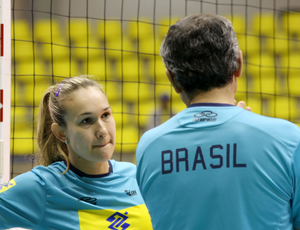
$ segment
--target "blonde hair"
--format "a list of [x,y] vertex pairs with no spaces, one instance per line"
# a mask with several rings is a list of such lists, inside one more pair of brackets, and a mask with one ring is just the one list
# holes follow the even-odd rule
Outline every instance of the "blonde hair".
[[67,112],[66,109],[65,104],[68,100],[71,94],[77,90],[82,88],[95,87],[102,91],[105,94],[102,89],[102,88],[96,81],[92,80],[92,76],[76,76],[78,77],[67,78],[61,82],[54,85],[48,87],[40,103],[38,119],[37,126],[37,140],[40,151],[37,160],[37,164],[47,166],[55,162],[65,160],[67,163],[67,168],[65,172],[67,172],[70,166],[69,155],[68,149],[66,144],[61,141],[52,133],[51,128],[52,124],[55,123],[62,127],[66,127],[66,121],[64,118]]

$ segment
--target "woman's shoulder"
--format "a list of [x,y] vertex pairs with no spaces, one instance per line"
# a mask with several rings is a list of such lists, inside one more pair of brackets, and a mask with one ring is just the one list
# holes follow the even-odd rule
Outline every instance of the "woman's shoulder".
[[45,190],[45,186],[46,184],[43,178],[32,169],[32,170],[21,174],[15,177],[8,182],[5,190],[9,190],[16,194],[19,194],[30,193],[34,191],[34,193],[38,193],[42,192],[42,194]]
[[55,183],[59,181],[65,180],[64,174],[63,173],[66,169],[67,168],[66,164],[62,161],[58,162],[56,162],[48,166],[39,165],[39,166],[34,167],[31,171],[31,172],[34,176],[39,178],[46,184],[51,184]]
[[117,174],[129,177],[134,177],[135,179],[136,173],[136,165],[130,162],[125,162],[113,160],[110,160],[113,170],[113,174]]
[[54,175],[63,173],[66,169],[66,164],[62,161],[58,161],[60,162],[56,162],[48,166],[39,165],[35,167],[31,170],[32,172],[38,174],[36,175],[41,175],[45,176],[50,175]]
[[48,166],[37,166],[32,169],[32,170],[21,174],[15,177],[5,184],[5,186],[0,186],[0,191],[9,190],[7,189],[13,188],[12,190],[16,191],[17,192],[19,191],[24,192],[28,190],[28,192],[35,190],[39,190],[44,191],[44,190],[47,186],[47,181],[51,180],[55,177],[59,176],[61,174],[60,171],[62,171],[63,167],[60,163],[55,163],[55,164]]

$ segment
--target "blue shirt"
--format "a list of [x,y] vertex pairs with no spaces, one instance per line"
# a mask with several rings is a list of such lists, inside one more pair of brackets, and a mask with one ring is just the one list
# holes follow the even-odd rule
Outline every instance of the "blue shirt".
[[57,162],[47,167],[41,166],[36,167],[31,171],[23,174],[13,179],[7,184],[0,186],[0,229],[5,229],[15,227],[20,227],[32,229],[61,229],[66,230],[87,229],[124,229],[129,230],[148,229],[152,229],[149,214],[145,206],[135,179],[136,168],[134,164],[109,160],[110,168],[110,172],[104,175],[87,175],[72,166],[65,174],[61,174],[66,170],[66,166],[64,162]]
[[200,229],[209,230],[267,230],[300,228],[300,132],[298,126],[284,120],[261,116],[238,107],[224,104],[193,104],[163,124],[147,132],[141,138],[137,148],[137,179],[141,192],[149,211],[154,230],[177,229],[196,230]]

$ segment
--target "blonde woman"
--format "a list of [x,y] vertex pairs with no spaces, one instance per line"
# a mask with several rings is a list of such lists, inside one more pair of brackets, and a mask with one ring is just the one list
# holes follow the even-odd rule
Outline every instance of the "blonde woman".
[[39,161],[40,166],[11,180],[7,187],[0,188],[0,229],[19,227],[33,229],[61,229],[66,230],[87,229],[125,229],[129,230],[138,229],[152,229],[149,215],[137,185],[135,177],[136,169],[133,164],[111,160],[116,142],[116,126],[107,97],[97,82],[81,76],[66,79],[62,82],[49,87],[45,93],[41,102],[38,122],[37,139],[40,150]]

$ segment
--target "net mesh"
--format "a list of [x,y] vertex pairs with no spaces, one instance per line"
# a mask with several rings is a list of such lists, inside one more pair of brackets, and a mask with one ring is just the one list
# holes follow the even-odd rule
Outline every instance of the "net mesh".
[[94,75],[101,84],[108,97],[117,126],[117,144],[113,159],[125,161],[135,162],[135,149],[140,137],[145,131],[162,123],[178,112],[185,108],[178,95],[174,93],[165,75],[165,69],[159,53],[160,45],[170,25],[186,15],[201,13],[212,13],[222,15],[231,20],[235,29],[240,47],[244,55],[244,64],[243,75],[238,81],[237,101],[244,100],[251,107],[253,112],[268,116],[286,119],[299,125],[300,71],[300,23],[299,1],[279,0],[200,0],[196,1],[188,0],[108,0],[46,0],[42,1],[32,0],[12,0],[12,70],[11,103],[11,178],[33,168],[33,155],[39,151],[36,142],[36,124],[39,102],[47,86],[65,78],[85,74]]

